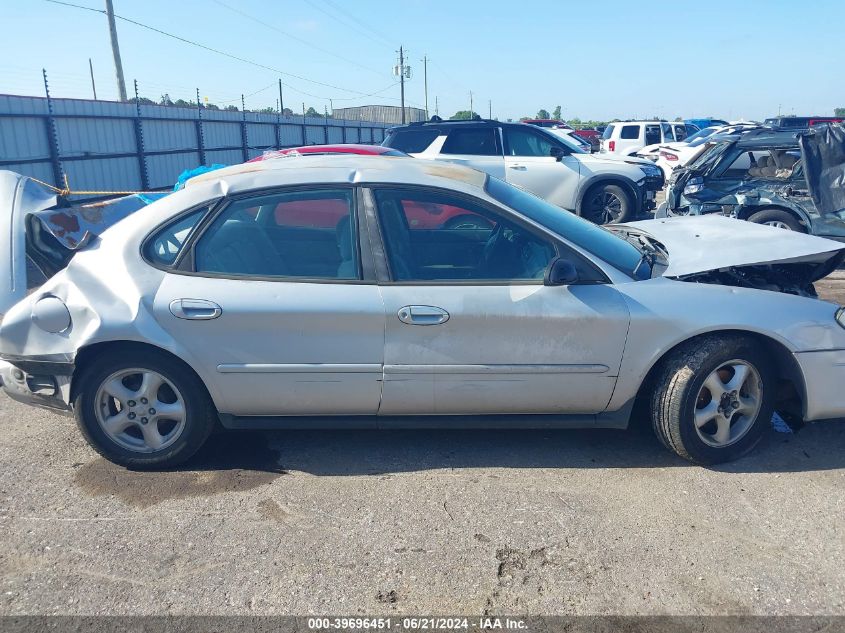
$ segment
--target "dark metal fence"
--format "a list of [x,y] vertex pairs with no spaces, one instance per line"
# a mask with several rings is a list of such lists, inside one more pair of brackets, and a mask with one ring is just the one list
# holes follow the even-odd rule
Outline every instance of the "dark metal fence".
[[103,191],[143,191],[171,187],[181,171],[202,165],[240,163],[268,150],[312,144],[335,143],[381,143],[388,124],[370,122],[246,112],[234,112],[182,107],[71,99],[57,99],[0,95],[0,169],[14,170],[62,188],[66,176],[72,190]]

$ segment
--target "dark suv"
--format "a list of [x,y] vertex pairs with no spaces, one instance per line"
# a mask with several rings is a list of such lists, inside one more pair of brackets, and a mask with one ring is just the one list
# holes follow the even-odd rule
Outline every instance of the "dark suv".
[[435,120],[392,128],[383,144],[418,158],[458,163],[474,168],[529,191],[564,209],[570,210],[596,223],[620,222],[637,217],[654,207],[655,192],[663,187],[663,174],[659,167],[645,159],[601,156],[585,151],[575,142],[533,125],[486,120],[448,121]]

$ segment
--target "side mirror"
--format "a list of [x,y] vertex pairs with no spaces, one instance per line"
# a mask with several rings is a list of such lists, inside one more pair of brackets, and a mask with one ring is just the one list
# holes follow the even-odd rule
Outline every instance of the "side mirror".
[[553,259],[548,268],[544,280],[544,285],[549,286],[569,285],[578,281],[578,273],[576,267],[570,260],[559,257]]
[[551,146],[549,154],[553,157],[559,162],[563,157],[568,155],[570,153],[565,149],[558,146]]

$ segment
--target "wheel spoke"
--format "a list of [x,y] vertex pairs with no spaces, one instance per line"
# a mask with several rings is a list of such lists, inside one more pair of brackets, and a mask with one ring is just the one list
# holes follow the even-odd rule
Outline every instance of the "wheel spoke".
[[138,391],[138,396],[147,398],[152,402],[157,400],[158,391],[163,382],[163,378],[159,374],[152,372],[144,372],[143,375],[141,384]]
[[720,445],[729,442],[731,429],[730,420],[719,413],[716,417],[717,430],[715,434],[713,434],[713,440]]
[[105,431],[111,435],[115,435],[120,433],[133,424],[133,422],[128,418],[126,410],[123,410],[107,418],[103,422],[103,427]]
[[743,415],[752,415],[756,412],[758,405],[757,399],[752,397],[746,397],[740,396],[739,401],[740,407],[735,411]]
[[725,386],[725,391],[739,391],[745,382],[749,374],[748,366],[743,364],[738,364],[733,366],[734,372],[734,376]]
[[718,405],[715,400],[711,400],[711,402],[704,407],[695,411],[695,424],[697,428],[700,428],[712,420],[718,415]]
[[156,421],[152,421],[148,423],[140,426],[143,436],[145,444],[150,448],[155,450],[161,447],[164,440],[159,431]]
[[155,415],[158,419],[165,419],[180,422],[185,418],[185,408],[181,401],[178,401],[174,403],[168,403],[156,402],[154,406],[156,412]]
[[704,385],[710,393],[712,401],[718,402],[727,389],[716,371],[713,371],[705,381]]
[[103,385],[103,391],[125,405],[127,401],[133,398],[135,394],[124,385],[120,379],[115,378]]

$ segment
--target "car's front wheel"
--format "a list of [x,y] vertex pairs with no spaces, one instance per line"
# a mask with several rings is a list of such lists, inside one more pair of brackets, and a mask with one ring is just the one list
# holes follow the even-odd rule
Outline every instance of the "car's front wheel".
[[748,218],[748,221],[756,223],[797,232],[807,232],[803,226],[794,215],[786,211],[779,209],[765,209],[755,213]]
[[628,193],[623,187],[613,184],[599,184],[592,187],[587,193],[582,201],[581,216],[597,224],[602,224],[624,222],[634,214],[634,203]]
[[749,452],[760,440],[772,417],[774,405],[775,377],[770,356],[750,339],[732,334],[723,336],[715,335],[697,339],[672,352],[663,362],[652,398],[652,418],[654,430],[662,443],[682,457],[699,464],[713,464],[734,460]]
[[91,446],[105,458],[119,465],[140,469],[169,468],[186,461],[201,447],[216,424],[216,412],[203,384],[190,369],[154,350],[116,350],[108,351],[81,373],[75,389],[74,410],[78,425]]

